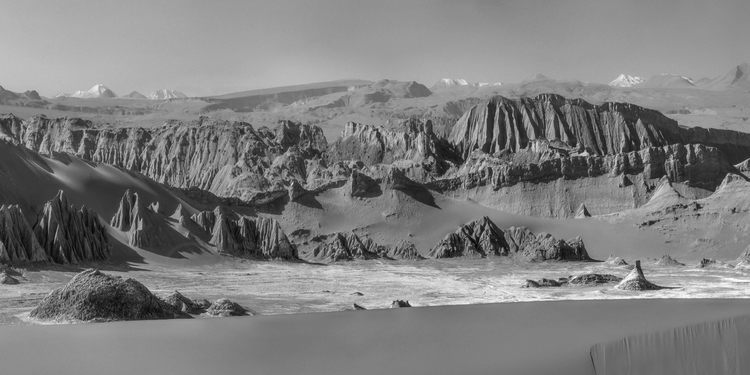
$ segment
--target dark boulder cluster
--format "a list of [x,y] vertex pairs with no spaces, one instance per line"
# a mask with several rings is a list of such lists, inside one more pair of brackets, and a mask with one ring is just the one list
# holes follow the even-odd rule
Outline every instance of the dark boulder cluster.
[[556,280],[543,278],[539,280],[527,280],[522,287],[525,288],[542,288],[551,287],[574,286],[593,286],[605,284],[621,282],[622,278],[608,274],[602,274],[590,273],[588,274],[584,274],[562,278]]

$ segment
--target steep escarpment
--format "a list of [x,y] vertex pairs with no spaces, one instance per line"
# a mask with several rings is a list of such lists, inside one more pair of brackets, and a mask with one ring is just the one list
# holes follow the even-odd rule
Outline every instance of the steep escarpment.
[[609,103],[594,105],[579,99],[569,99],[553,94],[543,94],[533,98],[508,99],[498,96],[471,108],[455,124],[448,139],[466,159],[475,149],[491,154],[503,152],[516,152],[527,148],[536,140],[559,141],[559,147],[573,149],[597,155],[608,155],[637,151],[645,148],[681,144],[699,143],[718,148],[724,152],[729,161],[735,163],[746,159],[750,154],[750,134],[724,130],[695,128],[682,128],[673,120],[656,111],[625,103]]
[[[256,129],[246,123],[214,121],[203,118],[190,123],[168,122],[157,128],[97,128],[89,121],[78,119],[49,119],[43,116],[35,116],[28,120],[22,120],[13,116],[4,116],[0,122],[9,139],[39,153],[66,152],[90,161],[105,163],[138,172],[159,182],[178,188],[197,188],[224,197],[237,197],[251,201],[257,193],[284,189],[291,179],[299,179],[304,183],[306,178],[304,159],[314,158],[326,149],[326,141],[320,128],[288,122],[284,122],[274,131],[264,127]],[[280,175],[281,170],[301,171],[300,173]]]
[[424,122],[412,119],[404,122],[400,128],[394,130],[370,125],[365,125],[351,122],[347,123],[339,139],[330,145],[326,153],[326,159],[330,162],[336,162],[352,160],[360,161],[366,165],[401,163],[410,162],[414,166],[421,167],[427,174],[438,176],[444,173],[458,159],[451,146],[433,132],[431,120]]
[[41,246],[51,261],[61,264],[95,260],[104,260],[110,256],[110,247],[106,229],[100,222],[97,214],[85,207],[77,209],[69,203],[63,192],[61,190],[54,198],[46,203],[41,214],[33,228],[35,234]]
[[483,218],[463,225],[454,232],[449,234],[439,243],[429,251],[429,256],[436,258],[471,257],[485,258],[491,256],[514,256],[526,260],[542,261],[547,260],[590,260],[584,244],[580,237],[575,238],[568,241],[557,239],[548,233],[535,233],[524,227],[511,227],[506,230],[499,229],[487,216]]

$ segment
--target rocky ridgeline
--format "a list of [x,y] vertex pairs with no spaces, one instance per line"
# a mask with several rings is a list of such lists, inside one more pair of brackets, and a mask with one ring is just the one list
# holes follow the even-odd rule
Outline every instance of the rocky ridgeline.
[[316,236],[301,246],[305,249],[302,255],[306,258],[311,260],[329,262],[357,260],[384,259],[395,259],[418,260],[423,258],[412,243],[404,241],[394,246],[388,246],[379,244],[369,237],[358,235],[353,232],[339,232],[334,234]]
[[657,111],[626,103],[609,103],[594,105],[579,99],[569,99],[553,94],[544,94],[531,98],[509,99],[498,95],[471,108],[456,122],[448,138],[465,159],[476,149],[491,154],[502,152],[515,152],[528,148],[534,140],[558,140],[569,147],[596,155],[610,155],[632,152],[651,147],[697,143],[721,149],[729,160],[735,163],[745,160],[750,152],[750,134],[724,130],[696,128],[680,128],[676,122]]
[[535,233],[524,227],[511,227],[506,230],[501,230],[487,217],[483,218],[463,225],[454,232],[449,234],[438,244],[429,251],[429,256],[435,258],[471,257],[480,258],[495,256],[514,256],[526,260],[536,261],[555,260],[567,260],[584,261],[591,260],[580,237],[568,241],[557,239],[547,233]]
[[251,202],[256,194],[276,190],[284,190],[289,179],[306,180],[306,162],[325,151],[327,144],[320,127],[284,122],[274,131],[264,127],[256,129],[246,123],[208,120],[204,118],[188,123],[172,121],[155,128],[97,128],[89,121],[78,119],[50,119],[39,115],[25,121],[13,116],[4,116],[0,121],[0,126],[11,140],[39,153],[66,152],[91,161],[109,164],[138,172],[159,182],[178,188],[198,188],[223,197],[238,197]]
[[61,190],[54,198],[46,203],[34,224],[30,225],[17,205],[0,206],[0,263],[20,264],[32,262],[52,262],[62,264],[101,260],[107,259],[110,254],[110,245],[105,227],[101,224],[96,213],[84,207],[77,209],[69,203]]
[[252,219],[229,211],[218,206],[214,211],[202,211],[193,215],[190,220],[194,222],[201,228],[211,235],[210,243],[216,247],[219,252],[226,254],[249,258],[264,259],[279,259],[292,260],[298,258],[295,246],[291,244],[278,222],[272,219],[259,217]]

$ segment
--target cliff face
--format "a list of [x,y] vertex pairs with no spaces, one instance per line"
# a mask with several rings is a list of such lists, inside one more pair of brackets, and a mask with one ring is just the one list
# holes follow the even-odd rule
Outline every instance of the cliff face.
[[[171,122],[157,128],[95,128],[90,122],[79,119],[49,119],[39,116],[24,121],[11,116],[0,119],[0,128],[5,136],[13,141],[39,153],[66,152],[91,161],[109,164],[138,172],[159,182],[178,188],[196,187],[220,196],[238,197],[251,201],[256,193],[283,188],[287,176],[278,176],[272,166],[276,160],[293,148],[284,158],[291,159],[290,163],[298,162],[300,158],[309,158],[320,154],[327,147],[321,128],[287,122],[283,122],[275,132],[265,128],[256,129],[246,123],[235,123],[212,121],[203,119],[187,124]],[[304,176],[293,175],[292,178],[299,178],[304,182]]]
[[346,124],[340,138],[330,145],[326,153],[326,159],[330,162],[336,162],[352,160],[360,161],[367,166],[378,164],[390,164],[401,161],[407,161],[422,168],[427,174],[435,176],[443,174],[457,158],[452,149],[444,139],[437,137],[433,131],[431,121],[423,122],[416,120],[410,120],[403,123],[401,128],[396,130],[350,122]]
[[680,128],[676,122],[656,111],[625,103],[606,103],[602,105],[593,105],[579,99],[568,99],[552,94],[543,94],[533,98],[524,98],[513,100],[498,96],[471,108],[455,124],[448,138],[451,144],[455,145],[463,157],[467,158],[475,149],[492,154],[500,152],[516,152],[527,148],[535,140],[559,141],[561,147],[587,151],[592,154],[605,155],[631,152],[651,147],[664,146],[678,143],[682,144],[699,143],[720,148],[731,162],[738,162],[750,155],[750,134],[715,129],[689,128]]

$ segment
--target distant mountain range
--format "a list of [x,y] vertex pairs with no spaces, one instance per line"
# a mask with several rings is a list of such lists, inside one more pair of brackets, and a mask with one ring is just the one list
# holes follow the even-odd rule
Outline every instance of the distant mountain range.
[[704,78],[696,80],[686,76],[677,74],[664,73],[653,76],[645,80],[640,77],[625,74],[621,74],[608,84],[608,86],[626,88],[640,87],[647,88],[668,88],[672,89],[689,88],[698,88],[712,90],[722,90],[733,89],[750,90],[750,64],[743,63],[733,68],[723,75],[713,78]]
[[500,86],[503,84],[500,82],[495,82],[491,83],[485,82],[470,82],[464,79],[460,78],[443,78],[436,82],[431,88],[433,91],[437,90],[446,89],[467,87],[472,88],[477,88],[489,86]]
[[[97,84],[87,90],[79,90],[72,94],[61,94],[56,97],[68,97],[85,99],[102,98],[114,98],[118,97],[113,91],[103,84]],[[171,89],[158,89],[146,96],[137,91],[133,91],[121,98],[134,99],[169,100],[170,99],[182,99],[187,98],[187,95],[179,91]]]

